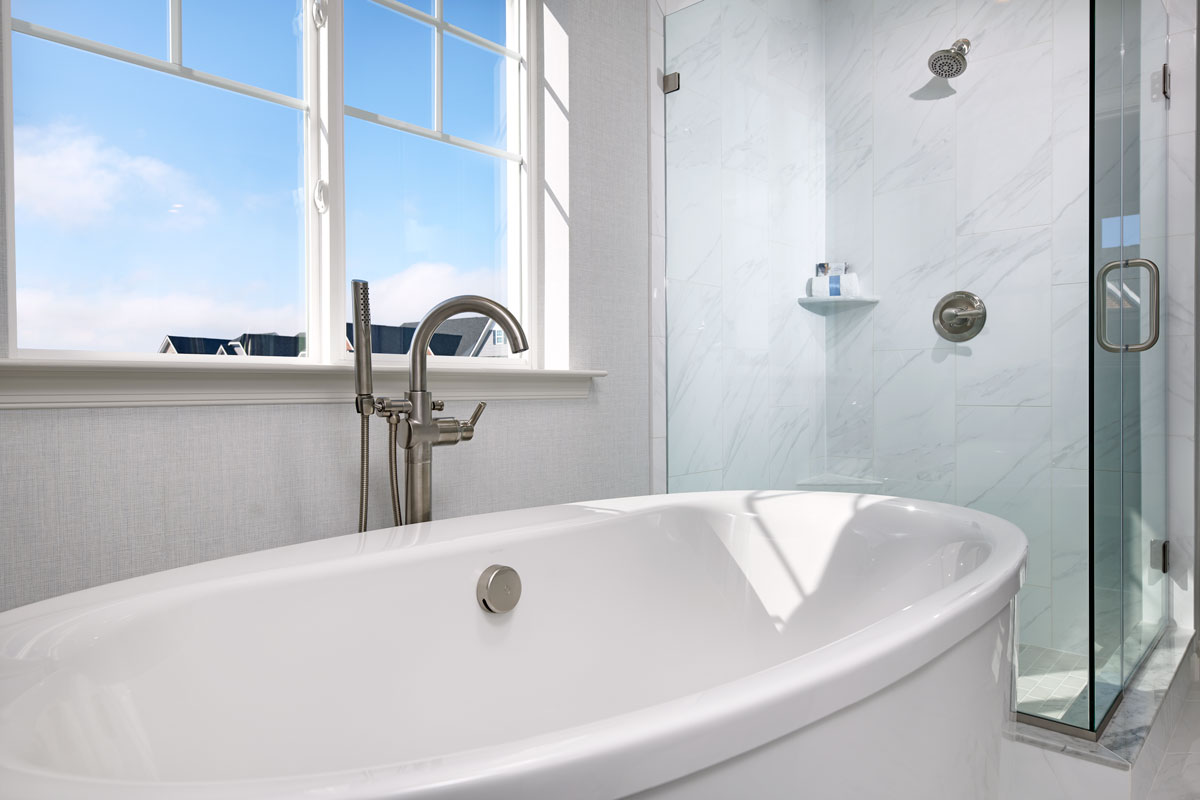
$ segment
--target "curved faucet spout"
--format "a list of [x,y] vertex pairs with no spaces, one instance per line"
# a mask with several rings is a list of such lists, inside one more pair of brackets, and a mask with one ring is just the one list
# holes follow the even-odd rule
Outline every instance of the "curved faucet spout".
[[512,313],[504,306],[483,296],[467,295],[454,297],[444,301],[433,308],[424,316],[416,328],[410,348],[410,392],[427,392],[427,352],[435,331],[446,320],[459,314],[473,312],[492,319],[504,330],[513,353],[524,352],[529,346],[523,328]]

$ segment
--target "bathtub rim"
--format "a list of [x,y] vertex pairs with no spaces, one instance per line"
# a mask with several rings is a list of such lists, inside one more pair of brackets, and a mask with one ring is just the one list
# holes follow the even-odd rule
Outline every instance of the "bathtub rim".
[[[828,645],[735,680],[640,709],[548,733],[440,757],[324,773],[204,782],[111,780],[43,769],[0,755],[0,779],[23,796],[53,796],[73,785],[90,797],[150,798],[168,790],[177,798],[227,797],[252,788],[258,797],[326,796],[333,789],[344,798],[476,796],[484,787],[490,796],[522,796],[532,783],[549,796],[564,792],[578,798],[633,794],[740,755],[814,723],[897,682],[948,651],[1010,606],[1022,581],[1027,542],[1017,527],[992,515],[951,505],[878,495],[853,494],[870,502],[903,502],[908,510],[928,511],[953,520],[980,524],[992,548],[982,565],[909,606]],[[363,536],[354,534],[203,563],[105,585],[0,613],[0,630],[74,609],[92,608],[157,591],[208,582],[218,575],[243,578],[263,572],[262,555],[292,549],[291,557],[268,569],[289,569],[334,557],[329,548],[351,556],[345,545]],[[504,512],[459,519],[502,518],[544,509],[580,508],[576,520],[598,519],[670,505],[699,504],[715,511],[732,499],[753,495],[846,495],[832,492],[761,492],[731,491],[609,499]],[[604,778],[604,794],[587,794],[578,783]],[[483,535],[468,534],[437,540],[433,544]],[[376,539],[402,529],[371,531]],[[366,555],[396,551],[395,545]]]

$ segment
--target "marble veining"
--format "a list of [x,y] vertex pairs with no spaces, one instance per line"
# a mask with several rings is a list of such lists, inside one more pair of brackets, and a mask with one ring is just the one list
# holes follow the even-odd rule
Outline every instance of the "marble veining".
[[1051,498],[1050,437],[1051,417],[1049,407],[960,406],[957,412],[957,500],[959,504],[996,514],[1012,521],[1024,530],[1031,546],[1026,576],[1029,584],[1050,588],[1050,539],[1052,504]]
[[1052,147],[1051,87],[1043,77],[1050,73],[1052,47],[1048,44],[1037,44],[1019,51],[977,60],[959,80],[956,140],[958,163],[972,166],[957,171],[958,233],[965,234],[1047,224],[1051,223]]
[[874,355],[875,393],[875,436],[876,462],[880,475],[936,483],[953,478],[955,461],[955,437],[953,383],[954,377],[953,362],[944,351],[923,349],[902,351],[876,351]]
[[955,95],[933,99],[918,99],[913,97],[932,80],[926,64],[930,52],[945,47],[954,40],[956,31],[954,13],[940,15],[890,31],[886,37],[878,37],[875,57],[874,114],[875,191],[880,192],[951,179],[955,173]]
[[881,31],[910,23],[928,23],[931,17],[949,12],[953,12],[955,8],[954,0],[924,0],[920,3],[909,0],[875,0],[874,17],[876,31]]
[[944,182],[911,187],[876,195],[874,222],[874,284],[881,301],[874,314],[876,349],[948,349],[953,345],[938,336],[932,326],[929,315],[938,298],[955,288],[954,192],[952,183]]
[[720,184],[721,130],[719,108],[710,100],[692,90],[681,89],[668,105],[666,117],[670,143],[666,155],[666,180],[671,189],[670,201],[666,207],[667,257],[667,277],[715,286],[720,285],[722,214],[721,198],[712,188]]
[[1052,390],[1054,399],[1053,410],[1052,437],[1054,466],[1061,468],[1090,469],[1088,453],[1089,421],[1079,410],[1089,403],[1088,349],[1090,345],[1089,320],[1089,285],[1084,283],[1053,286],[1052,293],[1053,330],[1052,335]]
[[837,253],[837,259],[846,261],[858,275],[865,295],[874,295],[876,291],[874,280],[874,215],[864,213],[864,209],[873,204],[873,154],[870,146],[828,154],[829,164],[827,183],[827,243],[831,253]]
[[720,419],[722,395],[721,328],[721,294],[718,288],[672,280],[669,286],[672,302],[668,323],[667,385],[668,389],[668,467],[672,476],[721,469],[721,426],[712,422]]
[[[687,88],[716,101],[720,101],[721,81],[721,6],[719,2],[705,0],[668,15],[665,21],[666,52],[665,71],[688,74]],[[668,111],[673,106],[668,102]]]
[[981,59],[1021,49],[1036,43],[1051,42],[1053,34],[1052,0],[1031,0],[1019,3],[998,3],[993,0],[957,0],[957,17],[960,30],[970,37],[972,44],[972,57]]
[[769,412],[770,439],[771,443],[769,467],[771,488],[794,489],[798,478],[811,472],[810,461],[813,431],[811,409],[803,406],[773,407]]
[[1082,90],[1074,94],[1066,94],[1056,89],[1054,95],[1052,131],[1052,154],[1053,174],[1051,182],[1053,237],[1053,284],[1075,283],[1085,279],[1090,272],[1087,249],[1079,246],[1090,238],[1089,175],[1089,127],[1090,99],[1085,83]]
[[1018,641],[1028,644],[1043,647],[1050,647],[1052,631],[1052,596],[1050,588],[1028,583],[1022,587],[1017,599],[1018,619]]
[[825,45],[821,2],[745,2],[741,0],[707,0],[666,17],[666,70],[682,73],[682,89],[666,97],[666,180],[672,194],[666,208],[667,254],[666,392],[670,489],[793,487],[825,451],[825,332],[822,319],[796,305],[816,262],[825,259]]
[[1090,81],[1091,4],[1077,0],[1054,0],[1053,13],[1053,34],[1054,52],[1052,81],[1057,104],[1057,98],[1089,93]]
[[1166,316],[1165,333],[1169,336],[1193,337],[1195,330],[1195,243],[1193,236],[1181,235],[1169,237],[1167,241],[1167,257],[1165,266],[1167,290],[1166,297]]
[[958,237],[958,285],[984,297],[989,311],[988,323],[978,337],[955,347],[972,355],[958,360],[957,397],[960,404],[1017,405],[1051,405],[1052,353],[1045,345],[1051,338],[1051,233],[1049,227],[1044,226]]
[[767,366],[768,356],[766,351],[744,351],[726,348],[723,351],[723,377],[724,398],[721,407],[724,452],[723,456],[724,472],[723,489],[754,489],[764,487],[769,480],[768,463],[761,455],[770,451],[771,444],[767,413]]
[[873,95],[873,50],[862,45],[871,40],[873,0],[844,0],[826,5],[826,51],[827,61],[826,86],[827,148],[832,153],[871,145],[873,136],[872,119]]

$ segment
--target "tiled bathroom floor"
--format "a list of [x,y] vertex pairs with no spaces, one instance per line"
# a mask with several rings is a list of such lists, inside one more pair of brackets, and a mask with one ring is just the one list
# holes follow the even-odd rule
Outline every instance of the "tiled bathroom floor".
[[[1088,664],[1086,655],[1050,649],[1034,645],[1021,644],[1017,652],[1016,706],[1018,711],[1080,727],[1087,727],[1090,710],[1087,688]],[[1139,656],[1147,651],[1149,644],[1156,639],[1159,631],[1157,626],[1138,624],[1133,626],[1122,648],[1097,644],[1096,656],[1098,685],[1098,703],[1109,703],[1118,692],[1113,678],[1133,670],[1131,666],[1121,664],[1121,658]],[[1116,636],[1099,636],[1101,642],[1115,642]]]
[[1168,742],[1166,754],[1163,759],[1150,794],[1145,800],[1200,800],[1200,684],[1192,688],[1178,723]]
[[1030,645],[1020,645],[1018,650],[1017,709],[1022,712],[1077,725],[1086,725],[1088,710],[1086,693],[1088,664],[1086,656]]

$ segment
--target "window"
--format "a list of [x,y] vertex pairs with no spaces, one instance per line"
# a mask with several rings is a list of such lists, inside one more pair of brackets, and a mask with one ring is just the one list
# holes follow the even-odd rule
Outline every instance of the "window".
[[[351,348],[348,279],[371,281],[373,322],[397,334],[375,337],[400,354],[412,338],[403,336],[431,305],[454,294],[483,294],[506,304],[522,319],[528,318],[526,33],[522,0],[124,0],[116,5],[84,0],[11,0],[12,105],[15,206],[16,345],[21,352],[64,351],[101,358],[134,354],[303,357],[322,363],[344,363]],[[444,328],[439,354],[507,359],[487,321],[465,317]]]

